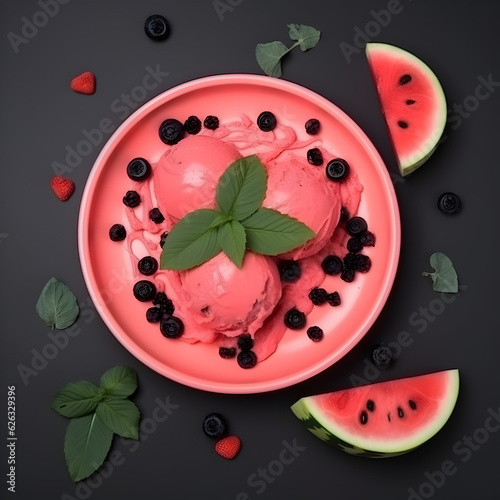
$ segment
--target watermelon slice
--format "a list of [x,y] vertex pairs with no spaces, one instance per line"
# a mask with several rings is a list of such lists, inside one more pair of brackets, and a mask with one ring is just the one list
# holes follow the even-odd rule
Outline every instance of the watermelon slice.
[[292,411],[306,426],[315,435],[328,443],[339,447],[350,454],[376,458],[395,456],[411,451],[425,442],[440,430],[450,416],[457,400],[459,388],[459,371],[453,369],[359,386],[339,391],[302,398],[291,407]]
[[447,118],[446,100],[440,82],[428,66],[412,54],[400,48],[388,44],[378,43],[366,43],[366,53],[370,69],[376,88],[380,105],[385,118],[395,155],[402,175],[406,176],[427,161],[435,150],[443,133]]

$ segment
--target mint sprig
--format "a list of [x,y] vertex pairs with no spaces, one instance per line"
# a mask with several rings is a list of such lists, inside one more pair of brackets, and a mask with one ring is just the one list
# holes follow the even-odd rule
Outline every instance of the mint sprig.
[[431,277],[433,281],[433,290],[442,293],[458,293],[458,277],[451,260],[444,253],[438,252],[431,255],[430,259],[430,263],[436,272],[423,272],[422,275]]
[[164,245],[160,261],[160,269],[181,270],[192,268],[212,258],[222,250],[237,267],[241,268],[245,252],[247,248],[257,253],[268,255],[277,255],[291,250],[301,245],[314,236],[314,232],[301,222],[277,211],[261,208],[267,190],[267,174],[265,168],[255,154],[235,161],[230,165],[219,179],[216,189],[216,210],[208,209],[200,209],[189,213],[174,226]]
[[271,42],[257,45],[255,52],[257,61],[262,70],[269,76],[280,78],[282,75],[282,70],[281,61],[283,57],[299,45],[302,51],[306,51],[316,46],[320,39],[321,32],[310,26],[294,24],[289,24],[289,37],[297,42],[288,48],[285,44],[280,41]]
[[71,419],[66,432],[64,448],[66,461],[71,478],[76,482],[87,477],[100,467],[108,454],[114,434],[127,438],[138,439],[138,428],[140,416],[140,412],[134,403],[126,398],[135,392],[137,385],[137,377],[135,371],[128,367],[118,366],[107,371],[101,378],[100,388],[88,381],[83,381],[67,384],[56,394],[49,406],[62,415]]

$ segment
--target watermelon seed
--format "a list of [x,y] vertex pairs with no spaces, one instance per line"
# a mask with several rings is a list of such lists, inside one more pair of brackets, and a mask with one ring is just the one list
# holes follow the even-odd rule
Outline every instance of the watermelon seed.
[[368,421],[368,416],[366,412],[364,411],[362,411],[360,417],[360,421],[362,425],[366,425]]
[[390,411],[387,416],[388,416],[388,420],[390,423],[391,419],[391,416]]
[[412,79],[411,75],[407,74],[404,74],[400,79],[399,83],[402,85],[409,83]]
[[399,122],[398,120],[398,124],[401,128],[405,129],[408,128],[408,123],[404,121],[400,120]]
[[407,105],[411,105],[415,104],[416,101],[412,99],[408,99],[407,101],[406,99],[406,103]]
[[417,406],[415,402],[413,400],[409,400],[409,405],[411,409],[416,410]]
[[398,414],[399,418],[404,418],[404,414],[403,410],[399,407],[398,408]]
[[375,408],[375,404],[373,400],[368,400],[366,404],[367,409],[371,412],[373,412]]

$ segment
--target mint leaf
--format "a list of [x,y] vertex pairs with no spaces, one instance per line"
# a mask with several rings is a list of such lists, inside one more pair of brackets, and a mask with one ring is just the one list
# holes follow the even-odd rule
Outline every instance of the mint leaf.
[[431,255],[430,262],[435,271],[434,273],[424,272],[421,274],[424,276],[431,276],[433,283],[433,289],[438,292],[447,293],[458,293],[458,277],[451,260],[443,253],[438,252]]
[[273,42],[262,44],[258,44],[256,47],[255,53],[257,61],[262,70],[269,76],[274,77],[282,77],[281,58],[290,50],[280,41]]
[[210,227],[220,214],[217,210],[205,209],[200,209],[189,213],[176,224],[171,231],[166,241],[161,255],[160,264],[161,269],[181,270],[190,268],[200,264],[212,258],[219,253],[220,249],[217,234],[219,229]]
[[138,439],[138,426],[140,417],[140,413],[136,405],[131,401],[124,399],[108,399],[99,403],[96,410],[96,414],[100,417],[101,421],[113,432],[125,438]]
[[221,211],[239,221],[249,216],[257,210],[261,204],[265,196],[267,183],[267,176],[265,168],[259,159],[255,154],[235,161],[228,167],[220,178],[216,190],[216,201]]
[[306,51],[316,46],[320,39],[321,32],[312,27],[304,25],[293,24],[289,24],[287,28],[290,28],[289,35],[291,39],[299,42],[300,47],[302,51]]
[[79,307],[75,296],[65,284],[53,277],[46,284],[41,293],[36,305],[36,309],[40,317],[44,322],[48,326],[59,329],[63,329],[67,328],[73,324],[78,316],[79,312]]
[[71,478],[76,482],[87,477],[100,467],[108,453],[110,448],[114,432],[110,430],[96,413],[72,419],[69,424],[66,433],[64,447],[66,461]]
[[98,387],[90,382],[84,381],[80,381],[75,383],[69,383],[56,393],[50,405],[51,408],[63,416],[70,418],[83,416],[94,411],[97,406],[100,395]]
[[137,376],[135,371],[129,367],[121,366],[117,366],[105,372],[102,376],[100,381],[101,387],[110,396],[117,399],[122,399],[133,394],[137,387]]
[[241,223],[235,220],[233,220],[219,227],[218,241],[223,251],[236,266],[241,269],[243,257],[246,249],[246,240],[245,229]]
[[291,250],[305,243],[306,241],[315,236],[315,233],[305,225],[296,219],[292,218],[277,211],[265,208],[259,208],[254,214],[242,222],[246,232],[247,242],[247,247],[254,252],[266,255],[277,255]]

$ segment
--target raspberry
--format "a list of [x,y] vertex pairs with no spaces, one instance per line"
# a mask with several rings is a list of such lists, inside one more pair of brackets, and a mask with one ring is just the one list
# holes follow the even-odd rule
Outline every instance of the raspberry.
[[185,131],[189,134],[197,134],[200,132],[201,128],[201,122],[198,117],[192,115],[185,121],[184,126]]
[[360,254],[358,257],[358,259],[355,267],[355,271],[358,271],[364,273],[368,272],[371,268],[371,260],[368,256]]
[[372,232],[368,231],[364,231],[359,237],[361,243],[364,247],[369,246],[375,246],[375,242],[376,240],[375,236]]
[[237,343],[239,348],[243,351],[247,351],[252,349],[254,344],[254,341],[250,335],[251,334],[243,334],[241,335],[240,335]]
[[344,269],[341,274],[341,279],[346,282],[352,282],[354,279],[355,275],[355,271],[352,269],[348,268],[344,268]]
[[315,166],[319,166],[323,164],[323,156],[321,150],[317,148],[312,148],[307,151],[307,159],[309,163]]
[[313,288],[309,294],[309,298],[315,306],[316,305],[320,305],[326,302],[327,298],[327,294],[328,295],[326,290],[322,288]]
[[307,133],[311,135],[316,135],[319,131],[320,127],[320,123],[319,120],[312,118],[314,119],[309,119],[305,124],[305,128]]
[[328,294],[326,299],[330,306],[331,306],[335,307],[340,305],[341,303],[341,301],[339,293],[336,291],[329,294]]
[[219,350],[219,356],[225,359],[230,359],[235,357],[236,355],[236,348],[233,347],[229,348],[224,347],[220,347]]
[[355,270],[357,265],[358,259],[358,254],[351,253],[347,253],[344,258],[343,265],[344,269],[348,269]]
[[125,239],[126,235],[126,230],[124,226],[120,224],[115,224],[110,228],[109,232],[109,236],[112,241],[121,241]]
[[389,347],[383,345],[379,345],[374,348],[372,352],[372,358],[375,366],[381,369],[385,369],[388,368],[392,360],[392,353]]
[[165,220],[163,215],[158,208],[152,208],[149,213],[149,217],[154,223],[159,224],[160,224]]
[[218,128],[219,126],[219,121],[218,117],[211,115],[210,115],[205,118],[204,122],[204,126],[210,130],[214,130]]
[[159,307],[164,313],[168,315],[172,315],[173,314],[175,309],[172,300],[170,300],[164,292],[157,292],[153,300],[153,304]]
[[131,208],[135,208],[136,207],[141,203],[141,199],[139,194],[135,191],[127,191],[126,195],[123,198],[123,203],[127,206]]
[[324,333],[322,329],[320,327],[316,326],[310,326],[307,331],[307,335],[312,341],[317,342],[323,339]]

